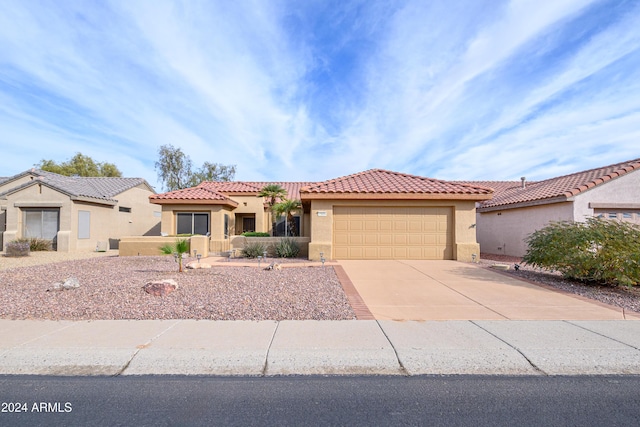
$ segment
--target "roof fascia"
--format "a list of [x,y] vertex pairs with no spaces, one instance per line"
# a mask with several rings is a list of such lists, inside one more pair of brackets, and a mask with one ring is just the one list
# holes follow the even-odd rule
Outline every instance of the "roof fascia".
[[72,201],[82,202],[101,205],[113,206],[117,205],[118,201],[117,200],[109,199],[104,200],[85,196],[69,196]]
[[487,207],[478,207],[476,212],[487,212],[500,211],[521,208],[539,206],[558,203],[573,201],[573,199],[565,196],[560,196],[546,199],[523,202],[510,204],[499,205]]

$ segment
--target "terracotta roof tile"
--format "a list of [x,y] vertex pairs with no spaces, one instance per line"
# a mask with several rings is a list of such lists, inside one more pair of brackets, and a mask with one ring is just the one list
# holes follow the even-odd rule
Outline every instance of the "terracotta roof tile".
[[260,187],[248,182],[230,181],[214,182],[210,181],[201,182],[197,187],[207,188],[213,191],[221,192],[238,193],[256,193],[260,191],[262,187]]
[[266,185],[279,185],[287,191],[287,199],[300,199],[300,189],[305,186],[316,184],[312,182],[203,182],[197,187],[202,187],[223,193],[250,193],[258,194]]
[[182,189],[164,193],[153,195],[149,197],[151,201],[175,200],[194,201],[230,201],[225,195],[207,188],[199,187],[189,187],[191,188]]
[[301,192],[315,194],[321,193],[364,194],[439,194],[482,195],[491,196],[491,189],[475,185],[451,182],[400,173],[379,169],[370,170],[339,178],[308,186]]
[[[484,202],[480,205],[479,210],[504,206],[516,206],[533,202],[540,203],[562,200],[569,198],[594,187],[628,173],[640,169],[640,158],[620,163],[535,182],[527,182],[523,189],[520,181],[506,182],[494,188],[496,192],[493,199]],[[481,185],[490,184],[485,181],[470,181],[466,183]]]

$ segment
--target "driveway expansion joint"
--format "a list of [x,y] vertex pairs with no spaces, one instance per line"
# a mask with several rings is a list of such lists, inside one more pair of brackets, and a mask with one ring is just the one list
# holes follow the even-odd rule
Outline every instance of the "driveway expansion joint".
[[474,321],[469,319],[469,322],[494,337],[519,353],[529,364],[534,370],[544,376],[548,376],[550,375],[539,367],[530,359],[517,347],[486,329],[481,326]]
[[400,369],[400,373],[404,376],[411,376],[409,372],[405,367],[401,360],[397,351],[393,343],[388,336],[385,331],[382,327],[379,320],[375,320],[375,321],[382,333],[385,337],[389,343],[394,352],[397,361]]
[[573,322],[574,321],[567,321],[565,320],[564,322],[573,326],[575,326],[586,331],[602,337],[618,343],[639,351],[640,351],[640,348],[639,348],[628,343],[611,337],[603,334],[599,332],[595,331],[584,326]]
[[128,368],[140,351],[146,348],[161,336],[173,328],[177,325],[183,321],[178,319],[177,321],[153,337],[142,345],[138,345],[135,351],[130,358],[120,370],[111,376],[116,377],[121,376]]
[[281,321],[277,321],[266,351],[264,365],[263,363],[263,368],[261,372],[261,377],[265,377],[267,374],[268,366],[269,354],[278,329]]
[[397,261],[400,263],[406,265],[424,276],[425,276],[437,283],[456,293],[478,305],[502,317],[506,320],[513,320],[506,316],[478,301],[474,299],[441,281],[431,276],[420,270],[414,266],[401,261]]

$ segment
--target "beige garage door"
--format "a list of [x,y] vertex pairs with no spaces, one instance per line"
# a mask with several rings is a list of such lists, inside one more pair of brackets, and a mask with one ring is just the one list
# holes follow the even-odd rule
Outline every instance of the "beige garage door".
[[334,207],[333,239],[334,259],[452,259],[453,250],[452,237],[453,226],[451,208],[419,207]]

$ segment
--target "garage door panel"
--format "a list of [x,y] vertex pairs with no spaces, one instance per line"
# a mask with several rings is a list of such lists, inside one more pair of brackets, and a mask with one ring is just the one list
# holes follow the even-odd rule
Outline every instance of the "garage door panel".
[[390,234],[380,234],[378,237],[378,244],[382,246],[388,246],[393,244],[393,236]]
[[392,247],[390,246],[382,246],[378,247],[377,252],[378,257],[376,258],[368,258],[371,259],[393,259],[393,254]]
[[368,219],[364,221],[364,229],[367,231],[377,231],[379,230],[379,226],[378,221]]
[[379,240],[377,235],[375,234],[368,234],[364,236],[364,241],[365,245],[373,245],[377,246],[379,244],[378,242]]
[[364,251],[364,255],[365,259],[378,259],[379,255],[378,254],[378,248],[376,247],[366,247]]
[[348,223],[348,230],[351,231],[360,231],[364,230],[364,224],[362,220],[350,220]]
[[451,208],[413,207],[334,207],[334,254],[337,259],[452,259],[452,219]]
[[379,221],[379,231],[391,231],[392,229],[392,221],[387,219],[382,219],[380,220]]
[[348,230],[349,221],[347,220],[336,219],[334,222],[334,230],[337,231],[344,231]]

